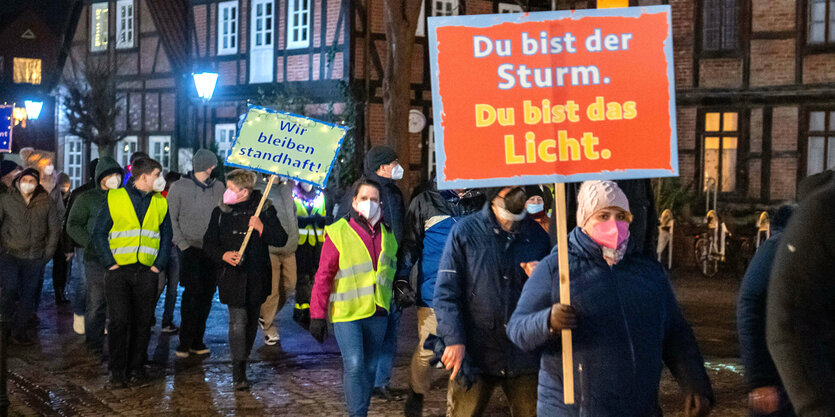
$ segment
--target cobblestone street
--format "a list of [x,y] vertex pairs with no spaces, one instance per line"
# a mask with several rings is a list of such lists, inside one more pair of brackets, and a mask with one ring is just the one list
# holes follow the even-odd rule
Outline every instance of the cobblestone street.
[[[160,335],[158,323],[149,348],[149,373],[154,377],[151,385],[112,391],[105,388],[107,365],[85,351],[82,337],[72,332],[72,315],[69,307],[62,306],[56,311],[52,295],[45,290],[40,315],[39,344],[32,347],[11,347],[9,360],[10,378],[11,415],[115,416],[297,415],[344,416],[341,375],[341,359],[332,333],[324,345],[320,345],[290,319],[291,309],[285,307],[280,316],[281,346],[265,346],[260,331],[251,359],[250,375],[253,385],[250,392],[237,392],[232,389],[229,351],[226,341],[227,327],[226,308],[216,300],[209,319],[206,341],[212,352],[207,358],[174,359],[177,336]],[[737,281],[727,278],[706,281],[697,275],[684,270],[674,282],[678,296],[705,352],[718,403],[713,416],[746,416],[745,396],[736,349],[733,314]],[[416,343],[415,309],[408,309],[404,315],[393,384],[397,388],[407,388],[409,357]],[[661,400],[666,416],[681,416],[682,395],[668,373],[664,373]],[[444,374],[438,374],[432,393],[427,396],[424,416],[444,416],[446,391]],[[370,416],[402,416],[403,401],[389,403],[374,399]],[[496,393],[488,416],[505,416],[502,394]],[[161,317],[161,301],[156,316]],[[47,278],[46,288],[52,288]],[[179,323],[179,305],[176,317]]]

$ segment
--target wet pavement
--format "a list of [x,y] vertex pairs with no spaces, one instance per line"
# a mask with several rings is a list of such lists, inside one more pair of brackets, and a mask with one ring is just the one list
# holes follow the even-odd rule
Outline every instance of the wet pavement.
[[[107,375],[106,363],[85,349],[82,337],[72,332],[72,314],[69,305],[55,307],[48,271],[40,314],[37,345],[27,347],[11,346],[9,353],[11,416],[53,415],[62,416],[231,416],[267,415],[345,416],[342,390],[341,357],[331,331],[325,345],[320,345],[291,319],[292,308],[285,308],[279,315],[280,346],[265,346],[260,330],[252,355],[249,375],[253,385],[249,392],[240,392],[232,390],[226,308],[216,299],[207,325],[206,342],[212,354],[202,358],[176,359],[173,353],[179,339],[174,335],[161,334],[157,323],[150,345],[148,370],[153,379],[147,386],[113,390],[106,387]],[[685,268],[675,272],[673,283],[687,317],[691,321],[705,356],[718,401],[713,416],[746,416],[745,393],[736,346],[734,308],[738,281],[732,278],[705,279]],[[407,388],[409,358],[417,342],[415,309],[404,312],[392,386],[399,388]],[[682,416],[683,396],[666,370],[661,387],[661,402],[666,416]],[[445,376],[440,372],[425,402],[424,416],[443,416],[445,409]],[[403,401],[387,402],[375,399],[371,406],[370,416],[403,416]],[[503,394],[496,392],[487,416],[507,416]],[[161,301],[157,309],[158,324],[162,313]],[[179,303],[174,319],[179,324]]]

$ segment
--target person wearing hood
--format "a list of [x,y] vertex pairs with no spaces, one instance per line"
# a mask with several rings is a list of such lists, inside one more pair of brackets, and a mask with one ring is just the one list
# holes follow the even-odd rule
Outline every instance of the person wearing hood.
[[0,163],[0,194],[4,193],[10,189],[12,185],[14,179],[19,172],[21,168],[18,164],[12,161],[8,160],[2,160]]
[[326,236],[311,298],[310,309],[311,318],[310,333],[319,343],[323,343],[327,333],[327,316],[333,324],[334,332],[343,360],[343,385],[349,416],[354,417],[367,415],[378,365],[378,357],[382,351],[392,302],[392,290],[396,266],[397,243],[385,220],[385,212],[381,202],[381,186],[372,180],[363,177],[353,185],[350,219],[342,218],[326,228]]
[[[59,247],[63,250],[57,250],[53,258],[52,280],[55,297],[56,305],[65,304],[69,302],[65,296],[65,290],[68,271],[71,259],[71,255],[66,254],[63,248],[68,247],[67,238],[62,227],[62,232],[59,241]],[[60,201],[60,209],[59,213],[62,225],[65,223],[68,211],[67,208],[70,195],[71,181],[67,174],[62,172],[58,176],[57,184],[52,193],[57,193],[57,197]]]
[[543,188],[538,185],[530,185],[525,187],[526,194],[528,197],[525,207],[529,217],[530,217],[540,225],[546,233],[550,233],[550,216],[548,212],[549,208],[552,207],[553,201],[551,198],[550,191],[546,189],[547,192],[543,192]]
[[773,262],[785,227],[795,208],[795,205],[784,205],[779,208],[770,221],[770,237],[759,246],[746,271],[740,287],[737,308],[737,324],[741,358],[744,365],[744,375],[749,388],[749,407],[754,417],[791,417],[795,416],[777,370],[767,348],[766,337],[766,305],[769,281]]
[[[662,369],[665,363],[685,393],[685,416],[698,417],[708,415],[714,402],[713,392],[693,333],[682,314],[661,264],[639,252],[629,233],[629,223],[632,219],[629,202],[623,192],[613,181],[587,181],[580,187],[576,217],[577,226],[568,235],[568,262],[570,270],[570,305],[560,304],[559,291],[557,248],[540,263],[526,284],[506,331],[512,342],[525,351],[541,354],[537,403],[537,415],[557,417],[590,415],[597,417],[658,416],[658,392]],[[560,331],[573,328],[573,349],[575,404],[564,405],[562,353],[560,343]]]
[[326,199],[325,194],[310,184],[298,183],[293,189],[293,195],[299,232],[295,260],[297,276],[295,287],[295,303],[293,317],[296,322],[306,329],[309,328],[310,318],[309,303],[315,275],[319,264],[322,248],[325,238],[324,228],[327,222]]
[[32,344],[33,340],[27,329],[37,310],[38,290],[43,279],[44,267],[56,251],[61,230],[61,222],[57,212],[57,208],[50,199],[48,193],[39,183],[39,172],[35,169],[30,168],[22,171],[13,182],[10,191],[0,194],[0,283],[3,287],[1,305],[7,318],[11,318],[12,342],[22,344]]
[[99,211],[107,204],[108,191],[119,189],[122,182],[123,170],[112,157],[103,157],[97,162],[94,178],[98,187],[86,191],[77,196],[67,217],[66,228],[70,238],[80,246],[82,257],[74,258],[74,262],[83,263],[85,288],[84,295],[85,307],[80,312],[83,321],[83,325],[80,333],[85,335],[85,342],[88,349],[95,354],[101,354],[103,350],[105,328],[107,316],[107,306],[105,294],[106,287],[105,280],[106,271],[104,258],[97,253],[92,243],[92,237]]
[[432,307],[438,266],[445,242],[453,226],[466,216],[478,211],[485,203],[485,195],[477,189],[438,190],[434,177],[426,189],[412,199],[406,217],[403,240],[398,253],[398,278],[395,284],[397,289],[401,282],[408,283],[413,266],[417,266],[417,296],[415,300],[417,307],[419,341],[411,360],[410,373],[410,389],[405,406],[405,416],[410,417],[422,415],[424,395],[431,389],[433,352],[423,347],[428,336],[436,333],[437,321]]
[[[220,302],[227,305],[229,314],[229,344],[231,353],[233,381],[235,390],[247,390],[250,386],[246,373],[248,358],[256,337],[261,307],[271,290],[271,272],[269,246],[281,247],[287,242],[287,234],[278,219],[275,207],[267,198],[259,215],[254,216],[262,196],[261,192],[254,189],[256,181],[255,172],[235,168],[226,175],[226,188],[220,205],[214,208],[203,239],[202,250],[215,268],[220,271],[217,279]],[[243,254],[239,250],[249,227],[253,228],[249,242]]]
[[[84,335],[85,331],[86,289],[86,273],[84,269],[84,251],[80,243],[74,240],[68,231],[70,214],[78,198],[88,190],[95,190],[101,186],[96,183],[96,170],[99,159],[97,158],[88,163],[88,181],[75,189],[71,191],[66,210],[66,214],[62,228],[65,235],[64,241],[65,245],[62,250],[66,257],[77,260],[70,263],[70,272],[68,280],[68,294],[73,313],[73,330],[80,335]],[[90,231],[96,220],[92,219]],[[89,213],[94,216],[97,213]]]
[[102,264],[107,270],[105,277],[105,292],[109,321],[108,328],[109,366],[111,374],[110,384],[114,388],[126,387],[130,376],[132,382],[142,384],[147,378],[145,366],[155,307],[155,299],[160,273],[166,266],[170,256],[172,241],[171,221],[166,200],[160,193],[165,187],[165,180],[161,175],[162,167],[157,161],[150,159],[137,159],[133,166],[133,179],[125,187],[107,191],[106,203],[97,216],[92,237],[92,244]]
[[[297,206],[293,200],[293,191],[295,184],[294,180],[286,179],[272,186],[269,197],[276,209],[278,219],[288,236],[287,241],[284,245],[279,247],[273,246],[269,248],[271,264],[271,292],[267,299],[261,307],[259,323],[264,335],[266,345],[271,346],[279,343],[279,336],[276,315],[284,306],[289,295],[297,285],[297,264],[296,251],[301,241],[297,217]],[[260,187],[265,187],[266,182],[264,177],[260,183]],[[309,300],[309,286],[307,296]]]
[[[465,218],[453,226],[440,259],[434,294],[433,305],[437,320],[437,334],[446,346],[442,359],[447,370],[451,370],[447,403],[447,417],[480,416],[486,408],[495,387],[501,387],[508,399],[511,415],[515,417],[535,416],[538,358],[537,354],[524,352],[512,344],[504,330],[522,292],[522,287],[540,259],[547,255],[550,248],[550,238],[538,224],[525,215],[526,192],[522,186],[508,186],[488,189],[486,202],[481,211]],[[480,370],[472,387],[468,388],[455,379],[466,355],[471,365]]]
[[[184,358],[191,354],[204,355],[211,353],[204,342],[206,323],[211,307],[217,284],[214,266],[203,249],[203,238],[209,226],[212,212],[222,201],[226,189],[222,183],[210,176],[219,163],[216,154],[206,149],[200,149],[195,154],[192,161],[193,171],[171,185],[167,198],[172,221],[173,241],[178,250],[181,268],[180,283],[184,288],[181,303],[181,325],[178,345],[175,352],[177,357]],[[163,317],[163,328],[173,327],[173,317]]]

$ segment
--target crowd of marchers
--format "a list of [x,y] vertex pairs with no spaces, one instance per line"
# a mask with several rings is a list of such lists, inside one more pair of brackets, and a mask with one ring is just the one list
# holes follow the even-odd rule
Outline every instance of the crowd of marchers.
[[[23,169],[8,160],[0,162],[0,289],[11,342],[22,346],[37,343],[36,330],[46,267],[51,261],[56,304],[71,304],[74,331],[83,337],[90,352],[108,360],[110,390],[153,383],[145,368],[157,302],[165,296],[160,332],[179,333],[176,358],[211,354],[203,339],[215,293],[228,309],[228,333],[234,389],[250,390],[247,363],[260,327],[266,346],[280,343],[276,314],[293,298],[293,319],[322,344],[331,330],[342,354],[345,403],[350,416],[367,416],[372,396],[403,402],[405,416],[420,416],[436,373],[448,371],[447,416],[482,416],[496,388],[503,390],[511,416],[661,416],[658,395],[662,369],[667,366],[683,391],[685,416],[708,416],[716,402],[695,337],[680,309],[666,271],[654,258],[657,222],[649,181],[592,181],[568,185],[570,304],[561,302],[552,188],[545,186],[511,186],[482,189],[439,190],[433,180],[417,189],[408,204],[396,182],[405,175],[395,151],[378,145],[365,154],[363,176],[347,189],[327,192],[283,177],[276,182],[239,168],[217,178],[218,157],[208,149],[195,152],[189,174],[164,174],[160,163],[137,151],[125,168],[108,156],[92,161],[89,182],[71,191],[68,177],[51,169]],[[830,277],[835,267],[835,244],[831,236],[835,186],[830,172],[803,181],[800,206],[787,205],[777,209],[771,238],[760,247],[741,284],[738,314],[739,336],[753,416],[834,416],[835,408],[835,285]],[[412,356],[408,390],[393,389],[390,384],[402,310],[416,306],[418,343]],[[572,330],[574,403],[565,404],[562,331]],[[179,284],[183,286],[179,327],[173,322]]]

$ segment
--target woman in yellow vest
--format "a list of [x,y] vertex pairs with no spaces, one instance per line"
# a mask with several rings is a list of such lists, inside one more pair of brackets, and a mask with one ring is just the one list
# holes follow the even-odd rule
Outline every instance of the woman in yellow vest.
[[386,331],[396,265],[397,244],[392,233],[383,222],[380,201],[380,185],[370,180],[361,178],[353,187],[352,208],[349,219],[343,218],[325,228],[326,236],[311,297],[310,309],[311,315],[310,332],[316,340],[322,343],[327,334],[326,314],[333,324],[335,336],[343,357],[343,383],[349,416],[366,416],[374,383],[377,359]]

